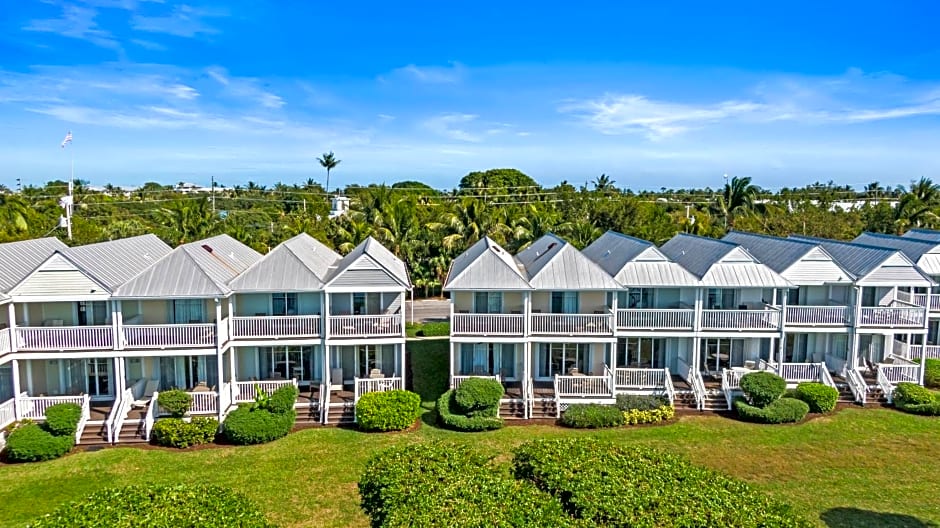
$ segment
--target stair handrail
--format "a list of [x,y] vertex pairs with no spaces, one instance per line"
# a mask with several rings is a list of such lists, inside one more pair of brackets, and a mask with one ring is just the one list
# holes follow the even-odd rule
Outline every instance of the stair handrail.
[[894,386],[888,379],[885,375],[883,369],[881,369],[879,364],[879,368],[877,370],[877,382],[879,387],[887,400],[889,404],[893,402],[893,396]]
[[76,444],[80,443],[80,440],[87,423],[90,419],[90,395],[86,394],[83,398],[81,417],[79,422],[77,425],[75,435],[75,442]]
[[153,394],[147,407],[147,412],[144,421],[144,439],[149,442],[151,433],[155,422],[159,407],[158,402],[159,392],[155,391]]
[[696,402],[696,406],[699,411],[704,410],[705,391],[704,382],[701,377],[700,373],[695,368],[690,366],[689,371],[688,378],[690,382]]
[[668,368],[663,368],[664,380],[664,385],[666,394],[669,400],[670,405],[674,405],[675,395],[675,388],[673,382],[671,378],[671,374]]
[[119,439],[119,435],[134,400],[133,390],[131,388],[127,388],[123,393],[120,401],[120,405],[118,413],[112,423],[113,431],[111,435],[112,440],[111,443],[117,443]]
[[534,411],[534,379],[528,377],[527,392],[527,396],[528,418],[531,419],[533,415]]
[[320,423],[323,423],[323,418],[326,412],[328,399],[328,387],[325,383],[320,383],[319,387],[318,398],[318,410],[320,414]]
[[867,384],[859,371],[852,368],[846,367],[844,372],[845,376],[856,402],[864,406],[866,402]]
[[106,436],[106,440],[108,444],[113,444],[113,424],[117,415],[120,411],[122,396],[123,398],[123,393],[117,395],[117,396],[106,418],[104,425]]
[[561,410],[558,382],[558,374],[555,374],[553,380],[554,397],[555,401],[556,413],[556,418],[560,418]]
[[836,387],[833,379],[824,362],[819,362],[820,376],[820,381],[825,385],[834,388]]
[[724,394],[727,404],[727,409],[730,410],[732,409],[732,387],[729,378],[732,372],[728,369],[722,369],[721,374],[721,389]]

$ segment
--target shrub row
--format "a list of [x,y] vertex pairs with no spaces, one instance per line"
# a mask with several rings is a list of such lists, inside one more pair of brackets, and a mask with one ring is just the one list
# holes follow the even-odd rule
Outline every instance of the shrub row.
[[528,481],[558,499],[567,513],[587,526],[687,527],[692,526],[728,527],[809,527],[810,523],[798,517],[789,506],[772,499],[741,482],[708,469],[693,465],[682,457],[639,446],[623,447],[587,438],[531,441],[514,450],[512,473],[516,478]]
[[574,525],[563,511],[559,502],[528,483],[515,480],[487,465],[489,461],[463,444],[431,443],[394,447],[374,455],[367,463],[359,483],[362,510],[371,517],[371,527],[466,527],[513,526],[566,528]]
[[362,395],[356,405],[356,415],[359,428],[368,431],[395,431],[407,429],[413,425],[420,415],[421,411],[421,399],[418,394],[404,390],[393,390],[384,392],[372,392]]
[[591,404],[572,404],[563,413],[561,419],[561,424],[568,427],[577,428],[605,428],[622,426],[625,422],[625,413],[613,405]]
[[180,389],[173,389],[158,393],[158,402],[159,406],[168,412],[173,418],[181,418],[189,411],[192,401],[192,397],[187,392]]
[[649,410],[641,410],[635,409],[626,411],[622,411],[626,425],[632,425],[654,423],[671,419],[675,416],[675,410],[673,406],[667,404],[655,409]]
[[52,405],[46,409],[46,420],[40,425],[30,422],[26,422],[19,425],[12,431],[7,439],[5,450],[7,459],[13,462],[29,462],[49,460],[60,457],[69,452],[74,445],[76,431],[82,415],[82,407],[73,403],[61,403]]
[[630,411],[634,410],[645,411],[650,411],[669,405],[669,401],[665,397],[650,395],[632,395],[622,394],[617,396],[616,401],[616,406],[622,411]]
[[810,412],[817,413],[828,413],[835,409],[838,399],[839,394],[836,388],[815,382],[806,382],[798,384],[794,392],[794,397],[808,404]]
[[132,528],[198,527],[205,528],[273,528],[258,508],[243,496],[225,488],[214,486],[175,485],[115,488],[98,491],[81,500],[64,505],[34,521],[26,528],[87,528],[91,527]]
[[768,424],[776,424],[797,422],[803,420],[810,409],[809,405],[804,401],[793,398],[781,398],[774,401],[762,408],[750,405],[745,399],[739,398],[734,401],[734,407],[739,417],[746,421]]
[[[503,425],[503,420],[495,415],[491,416],[479,415],[471,417],[464,414],[460,414],[462,410],[456,402],[453,390],[447,391],[438,399],[436,408],[439,420],[445,427],[459,431],[474,432],[500,429]],[[457,412],[452,412],[453,408]]]
[[896,386],[893,396],[893,403],[896,408],[909,413],[932,416],[940,416],[940,394],[934,392],[922,386],[912,383],[902,382]]
[[254,404],[242,405],[228,415],[223,424],[222,431],[223,435],[229,442],[239,445],[251,445],[269,442],[284,437],[292,430],[296,417],[294,406],[299,391],[293,384],[282,386],[273,392],[270,396],[260,391]]
[[936,389],[940,388],[940,359],[927,359],[925,365],[924,382],[925,386]]
[[219,423],[215,418],[207,417],[193,417],[189,422],[181,418],[172,417],[157,420],[153,425],[152,434],[154,441],[159,445],[168,447],[183,448],[212,442],[215,438],[219,428]]

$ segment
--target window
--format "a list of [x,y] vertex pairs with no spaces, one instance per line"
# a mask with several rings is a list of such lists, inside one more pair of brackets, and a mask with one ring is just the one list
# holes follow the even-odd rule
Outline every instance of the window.
[[665,368],[665,356],[666,344],[665,339],[659,338],[628,338],[619,340],[618,349],[617,366],[632,368]]
[[552,292],[551,297],[551,313],[558,313],[573,314],[578,313],[578,292],[570,291],[566,291],[562,292]]
[[729,289],[709,288],[707,291],[707,295],[705,309],[732,309],[736,308],[735,303],[735,290]]
[[265,347],[259,348],[259,353],[261,376],[266,378],[275,372],[285,379],[295,378],[301,383],[306,383],[320,378],[322,374],[320,367],[319,354],[316,353],[316,347],[304,346],[280,346],[278,347]]
[[272,296],[272,315],[278,316],[293,315],[297,314],[297,293],[274,293]]
[[626,308],[653,308],[653,290],[649,288],[631,288],[628,293],[628,296]]
[[107,306],[107,302],[103,301],[82,301],[78,303],[78,326],[85,326],[92,325],[99,326],[108,324],[109,311]]
[[395,375],[397,370],[396,367],[397,361],[394,345],[361,345],[357,347],[356,346],[359,372],[359,377],[369,377],[373,369],[378,369],[386,377]]
[[800,304],[799,300],[800,296],[800,290],[801,289],[797,288],[787,290],[788,299],[787,301],[788,305],[795,306]]
[[462,343],[460,350],[460,362],[459,375],[499,375],[505,378],[515,378],[515,345],[511,344],[489,343]]
[[475,292],[474,297],[474,313],[486,313],[495,314],[502,313],[502,292]]
[[178,299],[173,301],[173,319],[175,324],[200,323],[205,323],[204,310],[204,301],[201,299]]
[[701,369],[710,372],[720,372],[722,369],[737,366],[739,367],[744,365],[745,357],[744,339],[713,339],[702,339],[701,354]]
[[381,294],[376,292],[371,292],[367,293],[353,293],[353,315],[372,315],[379,314],[381,311],[380,307],[381,301]]
[[572,368],[577,368],[580,373],[587,374],[591,373],[591,356],[590,345],[586,344],[551,343],[541,345],[537,376],[541,378],[549,378],[555,375],[568,375]]

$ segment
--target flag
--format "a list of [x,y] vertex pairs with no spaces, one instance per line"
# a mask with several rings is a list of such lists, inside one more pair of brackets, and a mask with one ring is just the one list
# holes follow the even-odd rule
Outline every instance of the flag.
[[61,144],[62,149],[63,148],[67,147],[65,146],[72,143],[72,135],[71,131],[68,131],[68,132]]

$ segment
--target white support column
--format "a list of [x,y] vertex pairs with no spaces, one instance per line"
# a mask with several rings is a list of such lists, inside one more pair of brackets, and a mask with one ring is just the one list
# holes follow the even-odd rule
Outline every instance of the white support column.
[[229,359],[230,379],[230,383],[231,381],[234,388],[234,383],[237,379],[236,364],[236,356],[237,348],[233,347],[229,347]]
[[[224,375],[223,346],[224,344],[221,339],[221,329],[223,324],[222,315],[222,306],[221,299],[215,298],[216,334],[216,367],[218,379],[216,382],[217,391],[221,391]],[[217,392],[217,406],[218,420],[222,422],[225,410],[221,408],[221,398],[219,398]]]
[[619,336],[618,329],[618,291],[614,291],[610,293],[612,298],[610,308],[612,315],[612,330],[614,336]]
[[848,368],[855,369],[858,365],[859,343],[860,339],[859,326],[862,312],[861,307],[863,295],[862,294],[862,287],[858,286],[853,286],[854,300],[853,314],[850,338],[851,341],[849,350],[850,356],[848,364]]
[[530,329],[531,323],[531,316],[532,312],[531,305],[531,291],[525,291],[523,294],[524,311],[523,309],[524,315],[523,336],[528,337],[531,333]]
[[[401,323],[401,335],[402,339],[407,339],[406,322],[405,315],[406,295],[406,291],[399,292],[400,304],[402,308],[399,313],[400,313]],[[401,368],[404,369],[404,364]]]
[[[788,291],[784,290],[781,295],[780,333],[779,336],[779,358],[778,367],[784,362],[787,337],[786,334],[786,319],[788,296]],[[774,289],[775,297],[778,289]]]
[[449,342],[449,380],[448,388],[453,388],[453,379],[455,375],[455,344],[451,339]]
[[111,303],[112,316],[113,350],[119,350],[123,349],[123,325],[122,304],[120,300],[112,300]]
[[404,389],[406,382],[406,344],[404,341],[399,345],[400,351],[400,362],[401,368],[400,374],[402,381],[402,388]]
[[228,315],[226,319],[228,326],[227,330],[227,334],[231,341],[232,335],[232,319],[235,313],[235,308],[234,295],[230,295],[227,300],[227,307]]
[[21,408],[19,397],[21,393],[19,364],[18,360],[14,359],[11,361],[12,375],[12,380],[14,396],[14,413],[17,421],[22,419],[24,409]]
[[[8,306],[8,324],[10,335],[10,341],[11,353],[17,351],[17,343],[18,341],[16,331],[16,323],[15,308],[14,303],[10,302],[7,306]],[[24,309],[25,312],[25,306]]]
[[125,357],[114,357],[114,366],[115,376],[117,382],[115,388],[116,392],[115,394],[116,398],[120,398],[123,394],[127,387],[127,384],[125,368]]
[[323,314],[321,317],[322,331],[321,333],[323,337],[324,341],[329,337],[330,333],[330,323],[329,319],[330,315],[330,305],[329,307],[330,294],[327,292],[323,292]]

